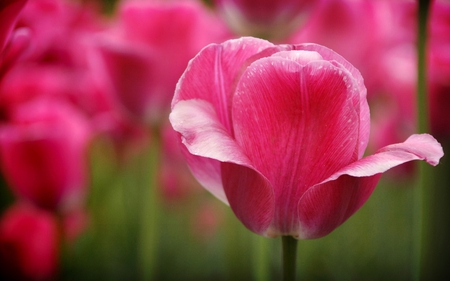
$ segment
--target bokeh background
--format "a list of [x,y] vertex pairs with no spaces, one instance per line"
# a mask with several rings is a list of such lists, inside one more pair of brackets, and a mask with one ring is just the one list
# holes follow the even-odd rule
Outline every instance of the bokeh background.
[[[325,45],[342,55],[360,70],[365,80],[372,119],[372,132],[367,154],[391,143],[401,142],[417,131],[416,87],[417,75],[417,24],[418,2],[406,0],[226,1],[174,0],[170,1],[56,0],[2,0],[0,7],[0,38],[5,37],[5,43],[0,45],[0,277],[12,280],[279,280],[281,273],[281,240],[260,237],[247,230],[235,217],[230,208],[205,191],[191,175],[179,150],[179,142],[168,121],[171,99],[178,79],[192,57],[206,45],[244,36],[257,36],[279,44],[313,42]],[[401,166],[385,174],[369,201],[351,218],[328,236],[314,240],[303,240],[298,243],[297,271],[300,280],[414,280],[417,272],[417,247],[419,231],[423,231],[424,254],[423,269],[431,281],[449,277],[450,194],[449,162],[445,155],[438,166],[430,169],[424,202],[418,186],[418,166],[414,163]],[[449,146],[450,124],[450,2],[445,0],[431,1],[428,24],[427,59],[429,130],[447,150]],[[419,225],[423,217],[425,232]]]

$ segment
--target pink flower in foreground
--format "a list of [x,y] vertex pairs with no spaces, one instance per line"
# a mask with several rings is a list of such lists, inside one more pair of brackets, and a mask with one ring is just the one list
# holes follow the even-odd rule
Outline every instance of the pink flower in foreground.
[[172,104],[171,122],[175,130],[181,135],[182,147],[191,170],[200,183],[217,197],[229,205],[242,223],[253,232],[271,237],[290,235],[300,239],[317,238],[326,235],[340,225],[363,205],[374,189],[382,173],[391,168],[412,160],[424,160],[435,166],[443,155],[441,145],[430,135],[413,135],[404,142],[387,146],[379,150],[373,155],[362,158],[369,139],[370,119],[365,87],[360,73],[347,61],[329,49],[316,44],[279,45],[253,38],[241,38],[207,46],[190,63],[178,84]]
[[51,280],[56,276],[58,261],[57,262],[58,249],[58,235],[57,220],[51,213],[23,204],[16,204],[5,212],[0,221],[0,277],[3,280]]

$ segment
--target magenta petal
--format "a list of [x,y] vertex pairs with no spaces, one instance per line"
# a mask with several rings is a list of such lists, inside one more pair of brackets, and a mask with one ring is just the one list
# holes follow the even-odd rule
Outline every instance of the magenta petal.
[[351,84],[353,79],[343,70],[325,61],[315,61],[303,66],[294,61],[278,57],[269,57],[257,61],[247,68],[237,88],[233,103],[233,123],[236,140],[251,160],[256,170],[265,176],[273,186],[276,198],[276,212],[272,227],[284,235],[294,235],[298,230],[297,205],[299,199],[308,188],[322,181],[340,169],[357,160],[359,126],[357,113],[353,107]]
[[310,239],[322,237],[330,233],[344,222],[353,214],[365,203],[372,193],[382,174],[377,174],[373,176],[358,178],[344,175],[335,180],[324,183],[313,187],[302,196],[299,202],[298,208],[300,224],[298,238],[303,239]]
[[349,72],[356,82],[355,88],[355,92],[359,93],[358,97],[355,96],[355,107],[359,102],[358,109],[359,107],[360,123],[360,127],[359,140],[360,142],[358,155],[361,159],[368,144],[370,132],[370,112],[366,97],[367,91],[364,85],[364,80],[360,72],[350,63],[340,55],[328,48],[323,46],[311,43],[304,44],[294,45],[294,50],[301,50],[318,52],[323,58],[325,60],[332,62],[336,62],[341,65]]
[[198,99],[204,100],[212,104],[221,122],[228,129],[230,129],[231,123],[229,114],[232,94],[236,85],[245,62],[251,57],[254,56],[263,50],[275,46],[269,42],[261,39],[243,37],[239,39],[227,41],[221,44],[212,44],[204,48],[189,64],[187,69],[180,79],[178,83],[172,103],[172,107],[181,100]]
[[268,229],[274,216],[275,208],[275,204],[273,188],[269,181],[256,171],[247,167],[230,163],[222,163],[222,173],[224,189],[230,205],[237,218],[250,230],[261,235],[270,236],[274,236]]
[[369,197],[378,181],[381,174],[389,169],[404,163],[414,160],[424,160],[433,165],[437,165],[443,154],[442,146],[431,136],[427,134],[421,135],[413,135],[404,142],[387,146],[381,149],[375,154],[359,160],[345,167],[332,175],[321,183],[310,188],[302,197],[299,202],[299,216],[301,228],[300,233],[300,238],[318,238],[329,233],[345,221],[364,204]]

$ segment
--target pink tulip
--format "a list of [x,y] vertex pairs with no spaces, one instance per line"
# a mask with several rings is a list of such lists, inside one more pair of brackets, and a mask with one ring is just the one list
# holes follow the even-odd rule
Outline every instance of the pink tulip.
[[0,79],[4,73],[29,45],[29,31],[25,28],[21,28],[16,31],[14,28],[19,15],[27,1],[28,0],[8,0],[0,2]]
[[450,118],[448,111],[450,104],[450,2],[441,0],[433,2],[432,9],[430,15],[429,52],[429,73],[428,77],[429,81],[430,107],[431,131],[435,134],[437,138],[450,139]]
[[1,218],[0,223],[0,278],[3,280],[51,280],[56,276],[58,262],[57,258],[58,254],[58,246],[59,236],[56,218],[51,213],[23,204],[16,204],[5,212]]
[[160,3],[129,1],[120,5],[118,9],[118,15],[112,27],[99,41],[99,47],[109,76],[118,99],[129,114],[137,120],[148,124],[158,120],[169,111],[169,107],[176,83],[186,67],[189,60],[206,45],[213,42],[220,42],[226,39],[230,38],[224,24],[217,19],[202,5],[193,1],[174,1],[170,3]]
[[220,12],[233,30],[242,35],[248,35],[275,38],[282,38],[296,29],[304,20],[306,16],[314,5],[319,0],[280,0],[276,1],[270,0],[215,0]]
[[0,127],[0,162],[3,173],[9,186],[17,196],[45,208],[63,211],[79,206],[84,198],[87,185],[87,149],[91,134],[89,125],[82,114],[69,105],[61,102],[53,101],[39,100],[21,106],[13,113],[11,122]]
[[253,38],[241,38],[207,46],[191,62],[179,81],[172,104],[170,119],[173,127],[180,134],[187,162],[198,181],[213,194],[231,207],[237,217],[247,228],[256,233],[271,237],[283,235],[304,239],[321,237],[328,234],[345,221],[363,205],[374,189],[382,173],[391,168],[412,160],[424,160],[433,165],[437,165],[443,154],[441,145],[430,135],[413,135],[404,142],[387,146],[364,158],[363,155],[369,139],[370,119],[365,87],[360,73],[348,62],[330,49],[315,44],[279,45]]
[[1,55],[3,50],[7,44],[9,38],[16,22],[19,14],[22,9],[28,0],[3,0],[0,4],[0,62],[1,60]]

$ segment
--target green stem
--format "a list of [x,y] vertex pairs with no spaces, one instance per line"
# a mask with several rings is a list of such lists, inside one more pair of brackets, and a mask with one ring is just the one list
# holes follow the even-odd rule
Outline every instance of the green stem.
[[[427,43],[427,24],[430,5],[430,0],[419,0],[418,13],[417,46],[417,100],[418,112],[417,121],[419,133],[423,133],[428,132],[429,123],[428,116],[427,81],[426,49]],[[428,228],[427,219],[429,216],[430,200],[431,196],[429,188],[431,183],[430,180],[429,170],[425,163],[419,163],[419,177],[416,195],[416,216],[417,225],[415,243],[415,271],[414,276],[415,280],[420,280],[423,273],[424,260],[427,243]]]
[[283,260],[283,281],[295,281],[296,269],[297,240],[291,236],[283,236],[282,238]]
[[269,266],[268,258],[269,260],[268,251],[268,242],[266,237],[255,235],[252,240],[253,242],[253,272],[254,280],[259,281],[268,281],[270,273],[268,264]]
[[140,276],[141,280],[153,280],[156,276],[158,247],[159,237],[159,228],[160,213],[162,213],[159,190],[159,176],[161,142],[159,126],[152,128],[152,142],[150,147],[145,156],[147,165],[144,165],[144,169],[143,173],[145,176],[143,188],[140,195],[142,197],[141,204],[142,206],[141,223],[139,242],[139,258]]
[[426,46],[427,44],[427,24],[429,12],[430,4],[430,0],[419,0],[418,20],[417,49],[417,62],[418,66],[417,73],[417,89],[418,111],[418,130],[420,133],[424,133],[428,132],[429,123],[428,116],[427,82]]

